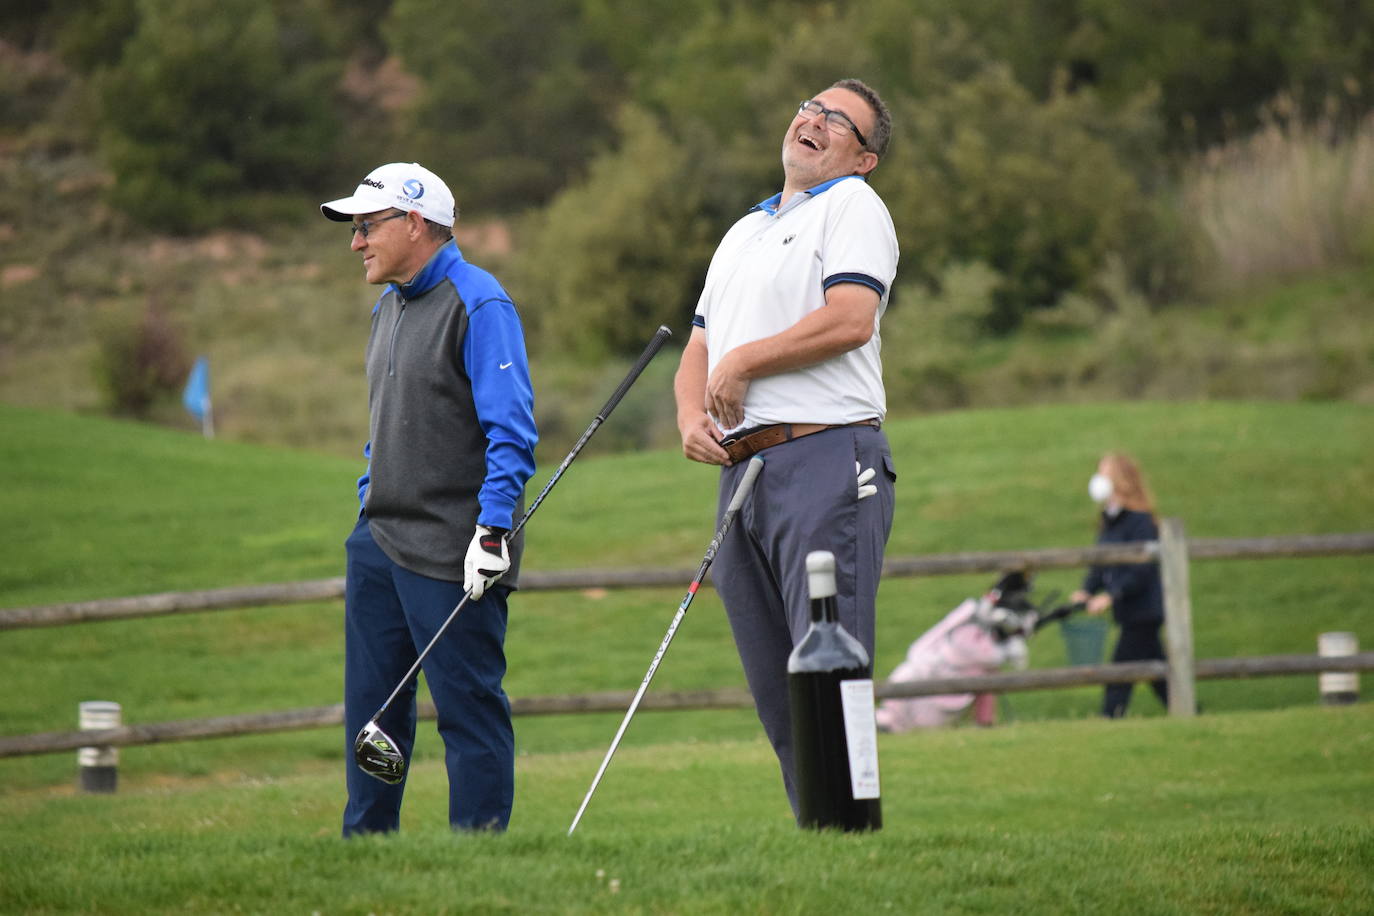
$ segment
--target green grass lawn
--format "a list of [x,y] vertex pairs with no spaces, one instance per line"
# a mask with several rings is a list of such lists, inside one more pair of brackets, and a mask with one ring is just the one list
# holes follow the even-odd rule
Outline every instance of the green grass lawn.
[[[1328,912],[1371,897],[1371,723],[1367,708],[1318,709],[1315,676],[1199,683],[1207,715],[1193,723],[1166,720],[1149,692],[1138,694],[1126,723],[1096,722],[1097,689],[1018,693],[1006,701],[1007,727],[883,739],[886,830],[877,838],[802,836],[789,823],[771,757],[749,710],[639,714],[575,840],[561,838],[621,715],[520,718],[518,812],[507,837],[453,838],[445,828],[439,740],[423,722],[403,835],[382,842],[336,843],[344,736],[331,729],[123,749],[119,796],[76,796],[74,754],[0,760],[0,820],[11,826],[0,846],[0,911],[403,912],[623,909],[628,912],[883,910],[965,911]],[[889,555],[1089,544],[1094,530],[1085,484],[1102,449],[1126,448],[1142,459],[1166,515],[1183,518],[1192,537],[1235,537],[1368,531],[1374,500],[1374,426],[1367,407],[1343,404],[1145,403],[949,413],[888,424],[898,468],[898,514]],[[215,441],[147,426],[0,406],[0,456],[7,468],[0,601],[2,607],[339,575],[361,461]],[[341,606],[330,602],[4,632],[2,735],[74,728],[80,700],[118,700],[130,724],[337,703],[341,692]],[[528,567],[696,566],[710,537],[715,474],[669,451],[578,459],[528,528]],[[1374,646],[1374,564],[1366,557],[1197,563],[1191,568],[1197,657],[1314,652],[1317,632],[1341,628]],[[686,588],[518,594],[512,603],[507,690],[514,696],[636,688]],[[697,598],[656,678],[654,689],[735,686],[743,681],[717,598],[708,589]],[[991,576],[886,580],[879,598],[877,674],[888,673],[911,641]],[[1064,643],[1051,631],[1032,643],[1032,667],[1063,665]],[[1039,577],[1042,590],[1073,588],[1080,573],[1054,570]],[[545,459],[538,486],[561,455]]]
[[[787,818],[770,751],[762,740],[666,743],[620,751],[573,838],[564,834],[600,758],[600,750],[524,755],[517,762],[517,807],[509,833],[498,836],[455,836],[447,830],[444,770],[437,760],[415,765],[401,834],[344,842],[336,838],[341,801],[336,763],[317,759],[286,777],[244,770],[140,780],[113,796],[80,796],[67,789],[37,789],[0,795],[0,813],[13,828],[0,833],[0,911],[31,913],[466,913],[470,912],[783,913],[1349,913],[1365,911],[1374,892],[1374,773],[1367,764],[1374,741],[1374,711],[1367,705],[1203,716],[1195,720],[1060,721],[882,737],[883,830],[865,835],[801,832]],[[211,748],[250,739],[205,742]]]

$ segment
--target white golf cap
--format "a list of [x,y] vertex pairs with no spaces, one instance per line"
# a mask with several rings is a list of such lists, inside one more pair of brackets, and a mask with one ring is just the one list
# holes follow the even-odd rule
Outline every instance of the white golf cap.
[[453,226],[455,218],[455,205],[453,196],[447,185],[437,175],[416,163],[391,163],[376,168],[363,179],[351,196],[321,204],[321,211],[330,220],[346,222],[356,215],[371,213],[391,208],[417,212],[426,219],[445,226]]

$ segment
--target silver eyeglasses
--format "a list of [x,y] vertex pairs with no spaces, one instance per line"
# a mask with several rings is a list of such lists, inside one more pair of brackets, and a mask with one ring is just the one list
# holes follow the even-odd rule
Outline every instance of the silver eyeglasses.
[[387,221],[405,217],[407,213],[403,211],[392,215],[372,220],[364,220],[358,223],[351,225],[351,233],[360,233],[366,239],[372,230],[379,224]]

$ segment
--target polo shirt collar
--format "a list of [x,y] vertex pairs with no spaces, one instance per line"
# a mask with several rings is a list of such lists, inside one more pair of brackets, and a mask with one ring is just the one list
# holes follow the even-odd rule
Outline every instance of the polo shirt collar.
[[399,286],[399,292],[407,299],[421,295],[434,287],[447,275],[450,265],[463,259],[455,240],[451,239],[438,249],[421,270],[407,283]]
[[[817,185],[800,193],[810,197],[814,197],[824,192],[840,182],[849,179],[855,179],[866,181],[865,176],[857,175],[843,175]],[[771,215],[777,215],[779,209],[778,205],[781,198],[781,192],[778,193],[752,207],[750,212],[761,210]]]

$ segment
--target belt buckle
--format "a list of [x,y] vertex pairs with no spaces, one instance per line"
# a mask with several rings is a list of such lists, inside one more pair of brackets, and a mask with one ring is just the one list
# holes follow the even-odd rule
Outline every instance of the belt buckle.
[[717,442],[723,448],[728,449],[740,443],[754,433],[763,428],[756,426],[737,430]]
[[767,428],[766,426],[757,426],[738,430],[718,441],[719,446],[728,452],[737,447],[743,450],[747,453],[740,456],[731,454],[732,460],[738,461],[757,453],[757,449],[750,450],[746,440],[755,434]]

